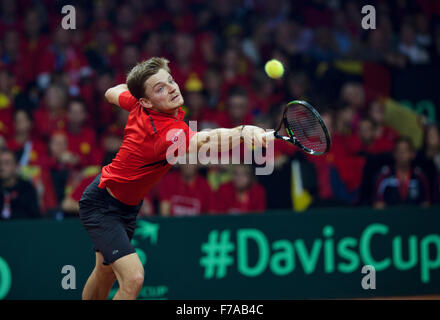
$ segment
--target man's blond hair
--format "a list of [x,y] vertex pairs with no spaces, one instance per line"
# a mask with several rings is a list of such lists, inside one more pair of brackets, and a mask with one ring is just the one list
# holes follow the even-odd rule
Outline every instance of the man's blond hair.
[[138,63],[128,74],[126,79],[126,83],[129,90],[132,95],[138,100],[143,97],[146,97],[146,86],[145,82],[152,76],[157,73],[160,69],[164,69],[168,72],[170,72],[168,65],[169,61],[167,59],[160,57],[153,57],[145,61]]

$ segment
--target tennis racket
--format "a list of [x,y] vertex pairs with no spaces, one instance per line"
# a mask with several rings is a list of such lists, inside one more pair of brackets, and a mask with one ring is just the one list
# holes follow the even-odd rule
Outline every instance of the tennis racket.
[[[285,106],[282,119],[278,127],[275,131],[267,132],[266,136],[274,135],[276,139],[281,139],[291,143],[302,149],[305,152],[314,155],[322,155],[329,151],[331,144],[331,140],[326,126],[320,115],[310,104],[305,101],[300,100],[296,100],[290,102]],[[283,134],[281,130],[283,125],[287,136]]]

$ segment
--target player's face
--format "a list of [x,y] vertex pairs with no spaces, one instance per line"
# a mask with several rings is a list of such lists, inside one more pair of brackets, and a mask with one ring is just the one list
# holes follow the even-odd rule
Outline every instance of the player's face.
[[146,93],[148,98],[141,98],[140,100],[143,106],[145,107],[154,109],[158,111],[170,114],[177,114],[178,107],[182,106],[184,102],[179,87],[172,77],[170,73],[163,69],[160,69],[157,73],[149,78],[146,82]]

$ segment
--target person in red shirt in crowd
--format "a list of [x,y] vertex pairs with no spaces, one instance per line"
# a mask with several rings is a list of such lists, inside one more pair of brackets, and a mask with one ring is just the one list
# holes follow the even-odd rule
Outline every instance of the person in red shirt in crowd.
[[159,33],[154,31],[150,31],[152,32],[145,32],[142,37],[141,58],[143,59],[147,59],[154,56],[161,56],[162,54],[162,39]]
[[119,149],[122,144],[123,138],[123,129],[122,129],[115,125],[111,125],[106,132],[102,136],[100,145],[103,146],[102,153],[100,157],[101,161],[99,162],[104,166],[110,164],[115,157]]
[[203,82],[204,92],[206,96],[207,105],[210,109],[214,110],[218,109],[219,110],[224,110],[225,108],[224,103],[221,99],[221,90],[222,80],[220,72],[213,68],[211,68],[206,70],[203,78]]
[[139,61],[140,53],[137,44],[126,44],[121,50],[121,65],[119,69],[120,70],[116,77],[116,82],[119,83],[123,82],[126,77],[126,76],[131,69],[136,65],[137,61]]
[[113,32],[113,37],[117,47],[120,51],[126,44],[131,43],[139,43],[141,30],[137,26],[138,17],[134,11],[132,6],[127,4],[123,4],[118,7],[116,15],[116,25],[112,26]]
[[89,184],[96,178],[96,174],[84,177],[78,182],[72,186],[71,186],[73,190],[70,194],[66,194],[62,201],[61,206],[63,212],[69,215],[77,215],[79,212],[79,201],[84,191]]
[[41,106],[34,111],[34,116],[36,132],[43,141],[48,141],[52,133],[57,130],[65,130],[66,126],[66,113],[67,93],[64,87],[54,84],[49,86],[45,93],[43,106]]
[[355,155],[358,154],[376,154],[388,152],[392,151],[393,145],[393,140],[382,139],[376,135],[377,132],[375,124],[370,118],[362,118],[359,122],[357,131],[357,135],[352,135],[349,139],[349,152]]
[[170,65],[170,67],[173,71],[173,75],[175,78],[177,83],[185,84],[191,75],[194,75],[201,79],[205,71],[205,67],[203,61],[198,60],[198,61],[195,60],[194,49],[194,41],[190,34],[184,33],[176,33],[173,38],[173,61]]
[[45,163],[47,155],[47,146],[33,134],[34,123],[30,112],[24,109],[17,109],[14,113],[14,136],[7,142],[8,148],[17,154],[19,168],[28,165],[41,165]]
[[106,69],[96,75],[96,80],[92,87],[92,92],[90,99],[86,100],[87,112],[89,116],[89,124],[99,132],[103,132],[116,121],[118,112],[121,109],[114,106],[104,99],[101,98],[105,93],[108,88],[114,83],[114,74],[110,69]]
[[215,126],[215,112],[207,106],[205,96],[203,93],[203,85],[201,81],[196,77],[191,76],[185,84],[185,106],[187,109],[186,115],[188,120],[193,121],[197,121],[197,125],[199,130],[206,128],[211,128]]
[[369,117],[373,122],[375,126],[375,143],[377,147],[376,150],[379,152],[392,152],[394,147],[395,143],[399,137],[397,131],[390,127],[385,124],[385,106],[381,100],[375,100],[371,102],[369,107],[368,112]]
[[49,38],[42,34],[42,20],[39,13],[35,8],[31,8],[26,13],[24,24],[24,38],[20,45],[20,51],[25,58],[21,59],[21,64],[23,64],[23,69],[24,73],[21,78],[24,83],[27,83],[34,80],[37,76],[38,72],[38,64],[34,62],[41,60],[41,54],[45,52],[50,42]]
[[15,94],[14,85],[15,82],[13,74],[9,71],[3,68],[0,72],[0,133],[5,139],[9,139],[13,133],[13,115]]
[[184,102],[179,87],[171,75],[167,59],[155,57],[138,64],[128,74],[126,84],[121,84],[107,90],[105,96],[108,101],[128,111],[129,115],[121,148],[112,163],[102,168],[102,172],[85,190],[79,202],[81,222],[93,241],[96,254],[96,266],[86,283],[83,292],[83,299],[106,299],[117,277],[119,289],[113,299],[136,299],[144,281],[144,269],[134,247],[130,242],[136,225],[136,218],[144,197],[172,166],[170,162],[176,154],[182,157],[182,152],[196,152],[202,147],[215,148],[226,147],[231,149],[243,141],[250,147],[254,145],[253,141],[258,140],[259,145],[263,145],[266,140],[264,130],[257,127],[244,125],[231,129],[215,129],[194,133],[183,120],[185,114],[181,108]]
[[289,100],[309,100],[308,98],[310,94],[310,80],[306,73],[301,71],[298,72],[293,74],[288,78],[288,88],[289,96],[290,96]]
[[193,14],[189,8],[188,1],[184,2],[183,1],[169,0],[164,0],[164,10],[160,10],[155,16],[157,19],[157,23],[164,23],[171,24],[171,26],[177,30],[190,33],[194,32],[197,25],[197,22]]
[[253,118],[250,112],[249,100],[247,96],[246,91],[239,87],[230,89],[227,97],[226,110],[218,113],[217,117],[215,118],[215,122],[221,127],[228,128],[232,128],[240,124],[252,124]]
[[250,89],[251,80],[253,76],[253,67],[249,60],[245,58],[241,52],[234,48],[227,48],[223,54],[222,69],[222,78],[223,80],[221,88],[221,97],[223,98],[227,96],[231,88],[240,87],[244,88],[246,91]]
[[248,165],[234,165],[234,177],[232,182],[221,185],[215,196],[216,202],[216,212],[223,214],[259,213],[266,211],[266,192],[263,186],[254,181],[253,172],[252,174],[253,167]]
[[198,172],[197,164],[181,164],[178,170],[171,172],[164,177],[160,184],[159,190],[160,212],[161,216],[193,216],[210,213],[213,205],[213,194],[209,185],[205,178]]
[[347,82],[342,86],[340,94],[342,102],[352,109],[351,129],[356,130],[362,115],[366,110],[366,103],[365,92],[363,87],[361,83],[355,82]]
[[20,42],[20,35],[17,30],[10,29],[6,31],[2,37],[2,47],[1,64],[8,70],[17,77],[18,84],[22,86],[26,85],[25,80],[29,78],[29,73],[32,69],[31,65],[32,61],[27,57],[25,52],[21,51]]
[[195,53],[196,59],[204,61],[207,66],[211,65],[215,65],[220,58],[218,50],[216,48],[216,38],[214,32],[202,32],[198,33],[195,39]]
[[9,29],[21,30],[21,21],[19,17],[17,8],[19,4],[19,2],[15,0],[5,0],[0,2],[1,6],[0,13],[1,11],[0,22],[0,36],[3,36],[4,32]]
[[65,189],[72,174],[73,176],[80,162],[80,158],[68,150],[68,139],[66,133],[63,131],[56,131],[50,136],[49,147],[49,154],[46,162],[43,167],[42,174],[42,180],[44,187],[44,206],[47,211],[58,210],[65,196]]
[[[333,144],[328,153],[319,157],[311,155],[306,156],[309,161],[314,164],[316,171],[318,187],[318,194],[320,203],[323,204],[323,203],[330,204],[335,201],[335,195],[332,189],[331,182],[331,171],[334,166],[334,161],[336,156],[333,141]],[[333,140],[334,130],[334,113],[330,110],[323,110],[320,114],[327,128],[330,135]]]
[[384,124],[384,107],[381,101],[375,100],[370,105],[368,112],[369,118],[361,119],[358,126],[358,134],[351,137],[349,141],[349,150],[355,155],[363,156],[365,160],[365,165],[356,169],[362,168],[362,179],[359,191],[359,196],[357,200],[357,204],[362,205],[371,205],[374,200],[374,196],[373,192],[375,183],[376,175],[380,168],[392,162],[391,155],[395,142],[398,138],[397,132]]
[[362,182],[362,174],[365,163],[365,157],[351,153],[349,146],[349,141],[353,131],[352,123],[354,112],[353,108],[347,104],[343,104],[336,112],[335,118],[334,131],[332,135],[332,152],[326,156],[332,158],[333,165],[336,171],[338,180],[341,184],[337,188],[333,188],[334,191],[339,190],[338,198],[348,203],[356,202],[356,193]]
[[82,166],[95,165],[100,163],[97,157],[99,153],[96,147],[96,135],[94,130],[87,125],[87,117],[88,117],[85,104],[83,100],[77,98],[72,100],[68,103],[67,118],[67,126],[66,131],[68,139],[68,149],[80,159],[80,165]]
[[78,91],[79,81],[91,75],[91,70],[83,53],[72,44],[70,30],[64,30],[60,25],[55,31],[53,35],[53,41],[42,54],[39,64],[38,76],[37,80],[40,87],[46,88],[50,81],[51,75],[52,73],[61,72],[65,73],[69,80],[70,90]]
[[267,80],[267,75],[262,72],[257,72],[253,82],[253,94],[250,95],[250,104],[253,111],[257,111],[264,114],[268,112],[271,107],[282,103],[284,96],[281,90],[276,91],[275,83]]
[[[249,99],[245,91],[242,88],[238,87],[236,88],[232,88],[228,94],[226,105],[226,110],[217,113],[217,116],[212,119],[217,126],[225,128],[232,128],[237,126],[241,124],[253,124],[253,117],[250,112]],[[245,145],[240,145],[235,147],[240,149],[239,153],[235,150],[225,151],[218,156],[223,157],[227,152],[230,157],[237,154],[241,157],[245,154]]]
[[111,34],[109,23],[104,26],[97,26],[91,30],[91,38],[89,42],[85,48],[85,53],[91,66],[96,70],[100,70],[108,68],[113,68],[117,69],[121,68],[120,62],[121,60],[121,52],[114,41],[112,33]]

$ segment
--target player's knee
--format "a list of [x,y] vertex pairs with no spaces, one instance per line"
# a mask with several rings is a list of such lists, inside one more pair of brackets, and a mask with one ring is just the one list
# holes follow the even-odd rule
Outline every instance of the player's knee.
[[143,270],[140,270],[132,273],[124,279],[121,285],[122,289],[129,294],[135,295],[139,292],[143,285],[144,281],[144,274]]

